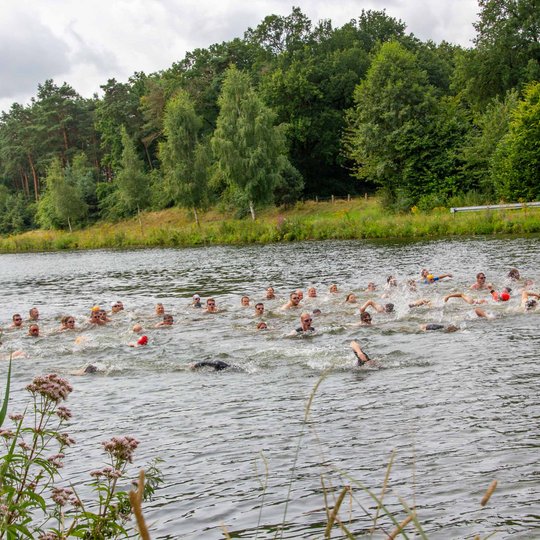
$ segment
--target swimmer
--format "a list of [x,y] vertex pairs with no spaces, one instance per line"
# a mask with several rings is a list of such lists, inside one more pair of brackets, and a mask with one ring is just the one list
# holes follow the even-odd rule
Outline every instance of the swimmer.
[[59,331],[63,331],[76,329],[75,328],[75,321],[74,317],[68,315],[61,318],[61,325],[59,329]]
[[14,329],[17,328],[21,328],[23,324],[23,320],[20,314],[17,313],[12,316],[12,323],[10,327],[10,328]]
[[475,310],[474,311],[477,316],[481,318],[487,318],[492,319],[496,316],[490,313],[489,313],[483,309],[479,308],[475,308]]
[[362,349],[359,343],[354,339],[350,344],[350,345],[357,359],[357,367],[361,367],[367,364],[373,364],[373,361],[369,357]]
[[38,321],[39,317],[39,313],[38,308],[34,307],[32,307],[29,311],[29,321]]
[[313,298],[317,297],[317,293],[315,287],[309,287],[307,291],[307,295],[309,298]]
[[407,281],[407,287],[410,292],[415,292],[417,291],[417,287],[416,283],[414,279],[410,279],[408,280]]
[[350,293],[346,296],[345,303],[350,303],[354,304],[357,303],[357,298],[355,294],[354,293]]
[[159,322],[155,325],[155,328],[158,328],[166,326],[172,326],[174,323],[174,319],[173,315],[169,314],[164,314],[163,316],[163,320]]
[[431,284],[432,284],[436,282],[445,278],[452,278],[452,274],[442,274],[438,276],[434,275],[430,273],[425,276],[425,278],[424,283]]
[[205,312],[208,313],[217,313],[218,309],[216,305],[216,302],[214,298],[208,298],[206,302],[206,307]]
[[298,289],[297,288],[296,293],[298,296],[301,302],[303,299],[304,295],[302,290]]
[[256,329],[259,330],[268,330],[268,326],[266,322],[262,321],[261,321],[257,324]]
[[500,293],[494,290],[490,290],[490,293],[494,301],[498,302],[502,302],[509,301],[511,297],[510,294],[512,289],[508,287],[504,287]]
[[458,331],[460,329],[456,326],[451,324],[445,327],[445,325],[436,323],[429,323],[427,324],[423,324],[420,326],[421,330],[426,331],[434,331],[441,330],[449,333]]
[[455,293],[447,295],[444,298],[444,302],[447,303],[449,299],[454,298],[460,298],[466,302],[466,303],[474,305],[475,304],[486,304],[488,300],[482,299],[475,299],[469,296],[462,293]]
[[88,321],[90,324],[97,325],[104,325],[105,323],[101,318],[99,310],[92,310]]
[[493,289],[493,285],[490,283],[486,283],[486,277],[484,273],[483,272],[479,272],[476,276],[476,281],[470,287],[471,290],[480,290],[489,289],[487,290]]
[[136,347],[145,346],[148,344],[148,338],[146,335],[142,335],[136,342],[132,342],[128,343],[128,346],[136,348]]
[[358,323],[362,326],[371,326],[372,322],[372,318],[369,312],[365,311],[360,313],[360,323]]
[[106,311],[102,309],[101,308],[98,312],[100,318],[103,323],[107,323],[113,321],[107,315]]
[[255,305],[255,311],[254,315],[259,317],[264,315],[264,309],[265,311],[264,304],[261,302],[260,302]]
[[296,335],[310,333],[315,332],[315,328],[311,324],[313,319],[309,313],[305,312],[301,314],[300,319],[301,326],[296,329],[291,335]]
[[314,316],[318,316],[322,314],[322,313],[320,309],[316,308],[317,309],[314,309],[312,313],[313,315]]
[[244,307],[249,307],[250,305],[250,297],[245,295],[241,297],[241,306]]
[[201,298],[198,294],[194,294],[192,297],[192,299],[191,306],[194,308],[202,308]]
[[[538,301],[540,298],[540,294],[528,291],[523,291],[521,299],[521,307],[526,311],[531,311],[535,310],[538,306]],[[533,297],[535,298],[528,298]]]
[[394,303],[379,304],[370,299],[363,304],[360,308],[360,313],[364,313],[368,307],[372,307],[379,313],[389,313],[393,312],[394,308]]
[[365,292],[373,292],[377,290],[377,287],[375,283],[373,282],[369,282],[365,290]]
[[393,276],[391,275],[387,277],[386,282],[386,287],[388,288],[393,287],[397,287],[397,279]]
[[333,293],[338,293],[338,289],[337,284],[332,284],[329,288],[329,292],[335,294]]
[[521,278],[519,270],[515,268],[511,268],[507,275],[507,276],[510,280],[515,281],[519,281]]
[[29,326],[28,335],[34,337],[39,337],[40,330],[38,324],[34,323]]
[[299,305],[301,299],[297,292],[294,292],[290,294],[290,298],[288,302],[281,307],[282,310],[301,307]]
[[132,332],[138,334],[140,334],[143,330],[143,328],[141,324],[137,323],[132,327]]
[[70,375],[75,376],[81,376],[91,374],[95,374],[99,373],[103,374],[107,371],[103,365],[88,364],[88,365],[81,369],[70,372]]
[[165,309],[163,303],[160,302],[155,305],[155,310],[154,310],[156,315],[161,317],[164,315],[165,311]]
[[120,301],[116,301],[111,304],[111,312],[114,314],[118,313],[124,309],[123,303]]
[[268,300],[275,299],[275,291],[273,287],[268,287],[266,291],[266,299]]
[[411,308],[419,307],[425,305],[431,305],[431,301],[428,299],[419,299],[408,304],[408,307]]
[[195,370],[207,367],[210,367],[216,371],[220,371],[231,367],[231,365],[224,362],[220,360],[212,360],[208,361],[201,361],[194,363],[189,366],[191,370]]

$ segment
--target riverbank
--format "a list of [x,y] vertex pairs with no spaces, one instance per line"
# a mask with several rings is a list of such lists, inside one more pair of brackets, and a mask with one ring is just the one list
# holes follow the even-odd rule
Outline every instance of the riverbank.
[[200,228],[192,220],[192,215],[184,210],[175,208],[157,212],[142,213],[140,217],[115,223],[100,223],[83,230],[70,232],[37,230],[17,235],[0,238],[0,252],[7,253],[85,249],[158,247],[189,247],[203,245],[226,245],[336,239],[421,239],[452,236],[521,234],[540,233],[540,209],[532,208],[451,214],[446,208],[427,213],[392,214],[382,208],[378,200],[359,198],[348,201],[319,202],[310,201],[298,204],[287,210],[273,208],[260,212],[255,223],[249,218],[233,219],[215,210],[202,214]]

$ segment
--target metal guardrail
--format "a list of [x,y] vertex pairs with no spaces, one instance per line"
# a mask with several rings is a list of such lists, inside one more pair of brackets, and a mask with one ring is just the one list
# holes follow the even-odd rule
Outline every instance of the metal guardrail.
[[458,207],[454,207],[450,208],[450,213],[455,214],[456,212],[475,211],[488,210],[511,209],[515,209],[531,207],[540,207],[540,202],[530,202],[526,203],[516,203],[508,204],[492,205],[480,206]]

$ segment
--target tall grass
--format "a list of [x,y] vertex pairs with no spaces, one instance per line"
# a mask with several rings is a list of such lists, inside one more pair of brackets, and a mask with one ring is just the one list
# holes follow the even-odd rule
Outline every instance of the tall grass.
[[395,214],[383,209],[378,199],[361,199],[348,201],[300,203],[290,210],[270,209],[260,213],[256,222],[249,219],[232,219],[213,210],[201,216],[201,226],[197,228],[185,211],[177,209],[141,214],[141,221],[134,219],[116,223],[101,223],[80,231],[69,232],[57,231],[32,231],[19,235],[0,238],[0,252],[22,252],[109,248],[180,247],[222,244],[261,244],[310,240],[345,239],[422,239],[449,236],[492,235],[516,235],[540,233],[540,209],[534,208],[500,211],[492,210],[469,213],[450,214],[449,210],[439,208],[424,213],[417,210],[406,214]]

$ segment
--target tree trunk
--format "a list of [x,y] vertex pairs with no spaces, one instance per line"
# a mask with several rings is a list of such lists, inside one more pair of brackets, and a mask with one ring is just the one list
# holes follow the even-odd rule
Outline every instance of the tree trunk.
[[193,207],[193,211],[195,220],[198,227],[200,228],[200,224],[198,214],[196,208],[197,207]]
[[68,216],[67,221],[68,221],[68,225],[70,233],[74,232],[72,230],[71,221],[70,223],[70,219]]
[[253,221],[255,221],[256,218],[254,209],[253,202],[251,201],[249,201],[249,207],[251,215]]
[[29,191],[29,188],[28,177],[25,171],[21,171],[22,180],[23,184],[23,190],[27,198],[28,196],[28,199],[30,195]]
[[26,155],[28,158],[32,173],[34,185],[35,198],[36,202],[39,200],[39,183],[37,175],[32,158],[31,154]]
[[140,227],[141,233],[141,234],[144,238],[144,233],[142,221],[140,214],[140,208],[138,204],[137,207],[137,215]]

